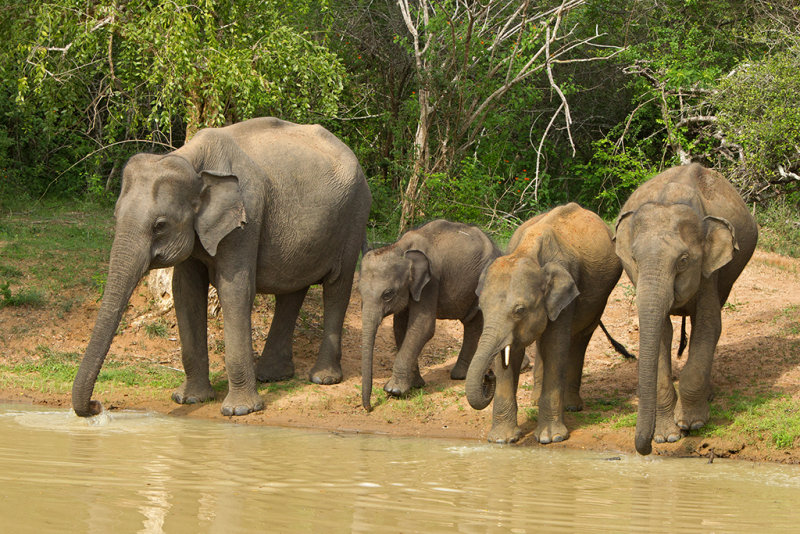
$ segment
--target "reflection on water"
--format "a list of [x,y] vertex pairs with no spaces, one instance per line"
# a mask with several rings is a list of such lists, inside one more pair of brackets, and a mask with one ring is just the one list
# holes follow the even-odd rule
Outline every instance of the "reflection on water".
[[105,414],[87,421],[64,411],[44,411],[36,406],[0,405],[0,515],[3,532],[297,532],[451,532],[618,531],[659,532],[693,529],[705,532],[797,531],[800,520],[800,469],[795,467],[700,459],[670,460],[660,458],[495,446],[470,442],[384,437],[244,426],[174,418],[131,412]]

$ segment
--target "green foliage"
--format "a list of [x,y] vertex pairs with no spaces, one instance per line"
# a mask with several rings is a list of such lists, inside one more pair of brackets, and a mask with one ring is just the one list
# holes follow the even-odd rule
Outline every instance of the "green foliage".
[[[724,135],[741,146],[744,153],[740,171],[748,178],[760,179],[764,175],[778,178],[778,166],[794,172],[800,170],[800,73],[800,45],[788,50],[777,53],[760,61],[746,62],[739,65],[733,74],[722,79],[712,100],[718,109],[719,123]],[[798,191],[798,182],[789,180],[793,189]]]
[[800,206],[787,197],[770,203],[755,212],[760,229],[758,246],[762,249],[794,257],[800,257]]
[[119,173],[122,160],[143,148],[158,150],[178,146],[199,128],[243,120],[258,115],[274,115],[301,122],[336,113],[345,73],[339,59],[311,34],[293,27],[298,13],[308,13],[315,2],[294,1],[280,9],[277,4],[258,1],[205,0],[199,4],[187,1],[138,0],[121,4],[113,0],[105,0],[89,4],[75,0],[19,2],[0,11],[0,23],[9,24],[9,41],[1,44],[0,112],[7,118],[0,127],[0,197],[19,193],[105,196]]
[[576,199],[581,205],[597,212],[602,216],[612,216],[617,213],[624,202],[637,187],[658,171],[652,164],[640,147],[635,146],[624,149],[606,137],[593,143],[594,153],[592,157],[587,163],[575,165],[574,171],[580,180],[580,188],[577,192]]

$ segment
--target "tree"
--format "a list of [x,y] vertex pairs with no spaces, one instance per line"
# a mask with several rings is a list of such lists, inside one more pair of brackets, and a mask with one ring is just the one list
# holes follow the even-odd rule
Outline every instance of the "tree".
[[[54,122],[50,129],[68,129],[92,142],[70,157],[74,162],[98,149],[132,139],[147,139],[153,147],[177,147],[202,127],[217,126],[259,115],[274,115],[301,122],[336,113],[345,70],[338,58],[309,34],[288,25],[287,16],[311,7],[297,0],[284,12],[275,4],[254,0],[204,0],[198,3],[185,0],[143,0],[129,1],[105,0],[89,3],[77,0],[34,1],[25,13],[35,39],[17,45],[24,51],[19,58],[16,101],[34,111],[48,105],[58,115],[69,114],[69,124]],[[101,154],[93,156],[95,167],[108,169],[110,162]],[[95,173],[89,180],[104,184]]]
[[[413,156],[408,181],[402,196],[401,233],[413,219],[421,186],[428,176],[438,172],[452,172],[468,153],[475,150],[490,114],[516,88],[538,76],[546,81],[548,90],[556,94],[560,102],[534,149],[541,155],[544,141],[558,116],[563,115],[568,135],[572,118],[565,94],[554,75],[554,66],[567,63],[603,59],[610,55],[599,46],[599,32],[582,38],[575,25],[568,25],[568,14],[585,4],[585,0],[565,0],[548,5],[536,6],[529,1],[490,0],[483,3],[460,0],[435,1],[421,0],[413,5],[407,0],[397,0],[410,38],[408,47],[414,59],[418,110],[413,145]],[[537,155],[536,175],[532,183],[534,197],[538,192],[540,175]],[[582,57],[577,55],[578,49],[592,47],[592,52]]]

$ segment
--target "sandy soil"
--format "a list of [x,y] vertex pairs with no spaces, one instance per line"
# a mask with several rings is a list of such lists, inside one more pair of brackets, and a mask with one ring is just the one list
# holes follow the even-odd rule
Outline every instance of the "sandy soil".
[[[461,326],[457,321],[439,321],[434,339],[425,347],[419,363],[427,386],[409,399],[379,400],[377,394],[390,375],[395,353],[390,319],[385,320],[378,334],[374,371],[373,412],[366,413],[360,403],[360,299],[355,288],[345,323],[343,350],[344,382],[331,386],[312,385],[306,379],[321,339],[321,288],[311,288],[299,318],[294,346],[297,379],[286,388],[265,387],[260,391],[267,404],[264,411],[237,418],[224,418],[219,411],[222,392],[216,402],[182,407],[171,402],[169,390],[117,387],[96,397],[109,409],[148,409],[172,415],[227,420],[237,424],[274,425],[319,428],[345,432],[362,432],[484,440],[491,423],[491,409],[478,412],[469,406],[463,393],[463,383],[448,379],[460,346]],[[723,330],[714,363],[712,383],[719,392],[780,393],[800,399],[800,260],[758,251],[739,279],[723,312]],[[582,414],[566,416],[571,435],[566,442],[546,446],[633,453],[633,427],[613,428],[607,417],[636,412],[637,362],[622,360],[598,329],[590,344],[586,358],[582,395],[588,411],[600,411],[607,421],[599,423]],[[99,303],[91,296],[67,313],[46,309],[0,309],[0,363],[35,357],[38,346],[82,354],[89,339]],[[122,330],[111,347],[112,357],[181,369],[180,350],[173,311],[159,312],[146,288],[140,284],[124,317]],[[778,450],[765,447],[754,436],[742,435],[733,439],[687,436],[676,444],[655,445],[654,454],[679,456],[712,455],[744,459],[800,463],[800,442],[795,448]],[[603,321],[612,334],[634,353],[638,353],[638,326],[632,285],[624,275],[611,296]],[[69,407],[69,392],[44,393],[30,389],[0,390],[0,400],[20,400]],[[521,377],[519,421],[526,433],[519,446],[539,446],[531,435],[534,425],[525,414],[532,407],[530,371]],[[261,351],[272,314],[272,297],[258,298],[253,316],[255,350]],[[221,316],[209,320],[209,344],[213,370],[223,370]],[[170,326],[166,339],[147,336],[144,325],[160,319]],[[685,358],[673,357],[673,371],[678,379]],[[680,330],[679,318],[674,319],[676,341]]]

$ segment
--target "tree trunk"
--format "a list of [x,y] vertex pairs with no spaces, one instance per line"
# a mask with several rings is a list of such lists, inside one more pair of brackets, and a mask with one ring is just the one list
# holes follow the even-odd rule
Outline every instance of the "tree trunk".
[[400,225],[398,235],[403,234],[409,225],[413,223],[420,189],[428,170],[428,148],[429,120],[431,109],[429,104],[428,91],[421,88],[419,92],[419,99],[420,111],[414,144],[414,158],[411,176],[402,197]]

